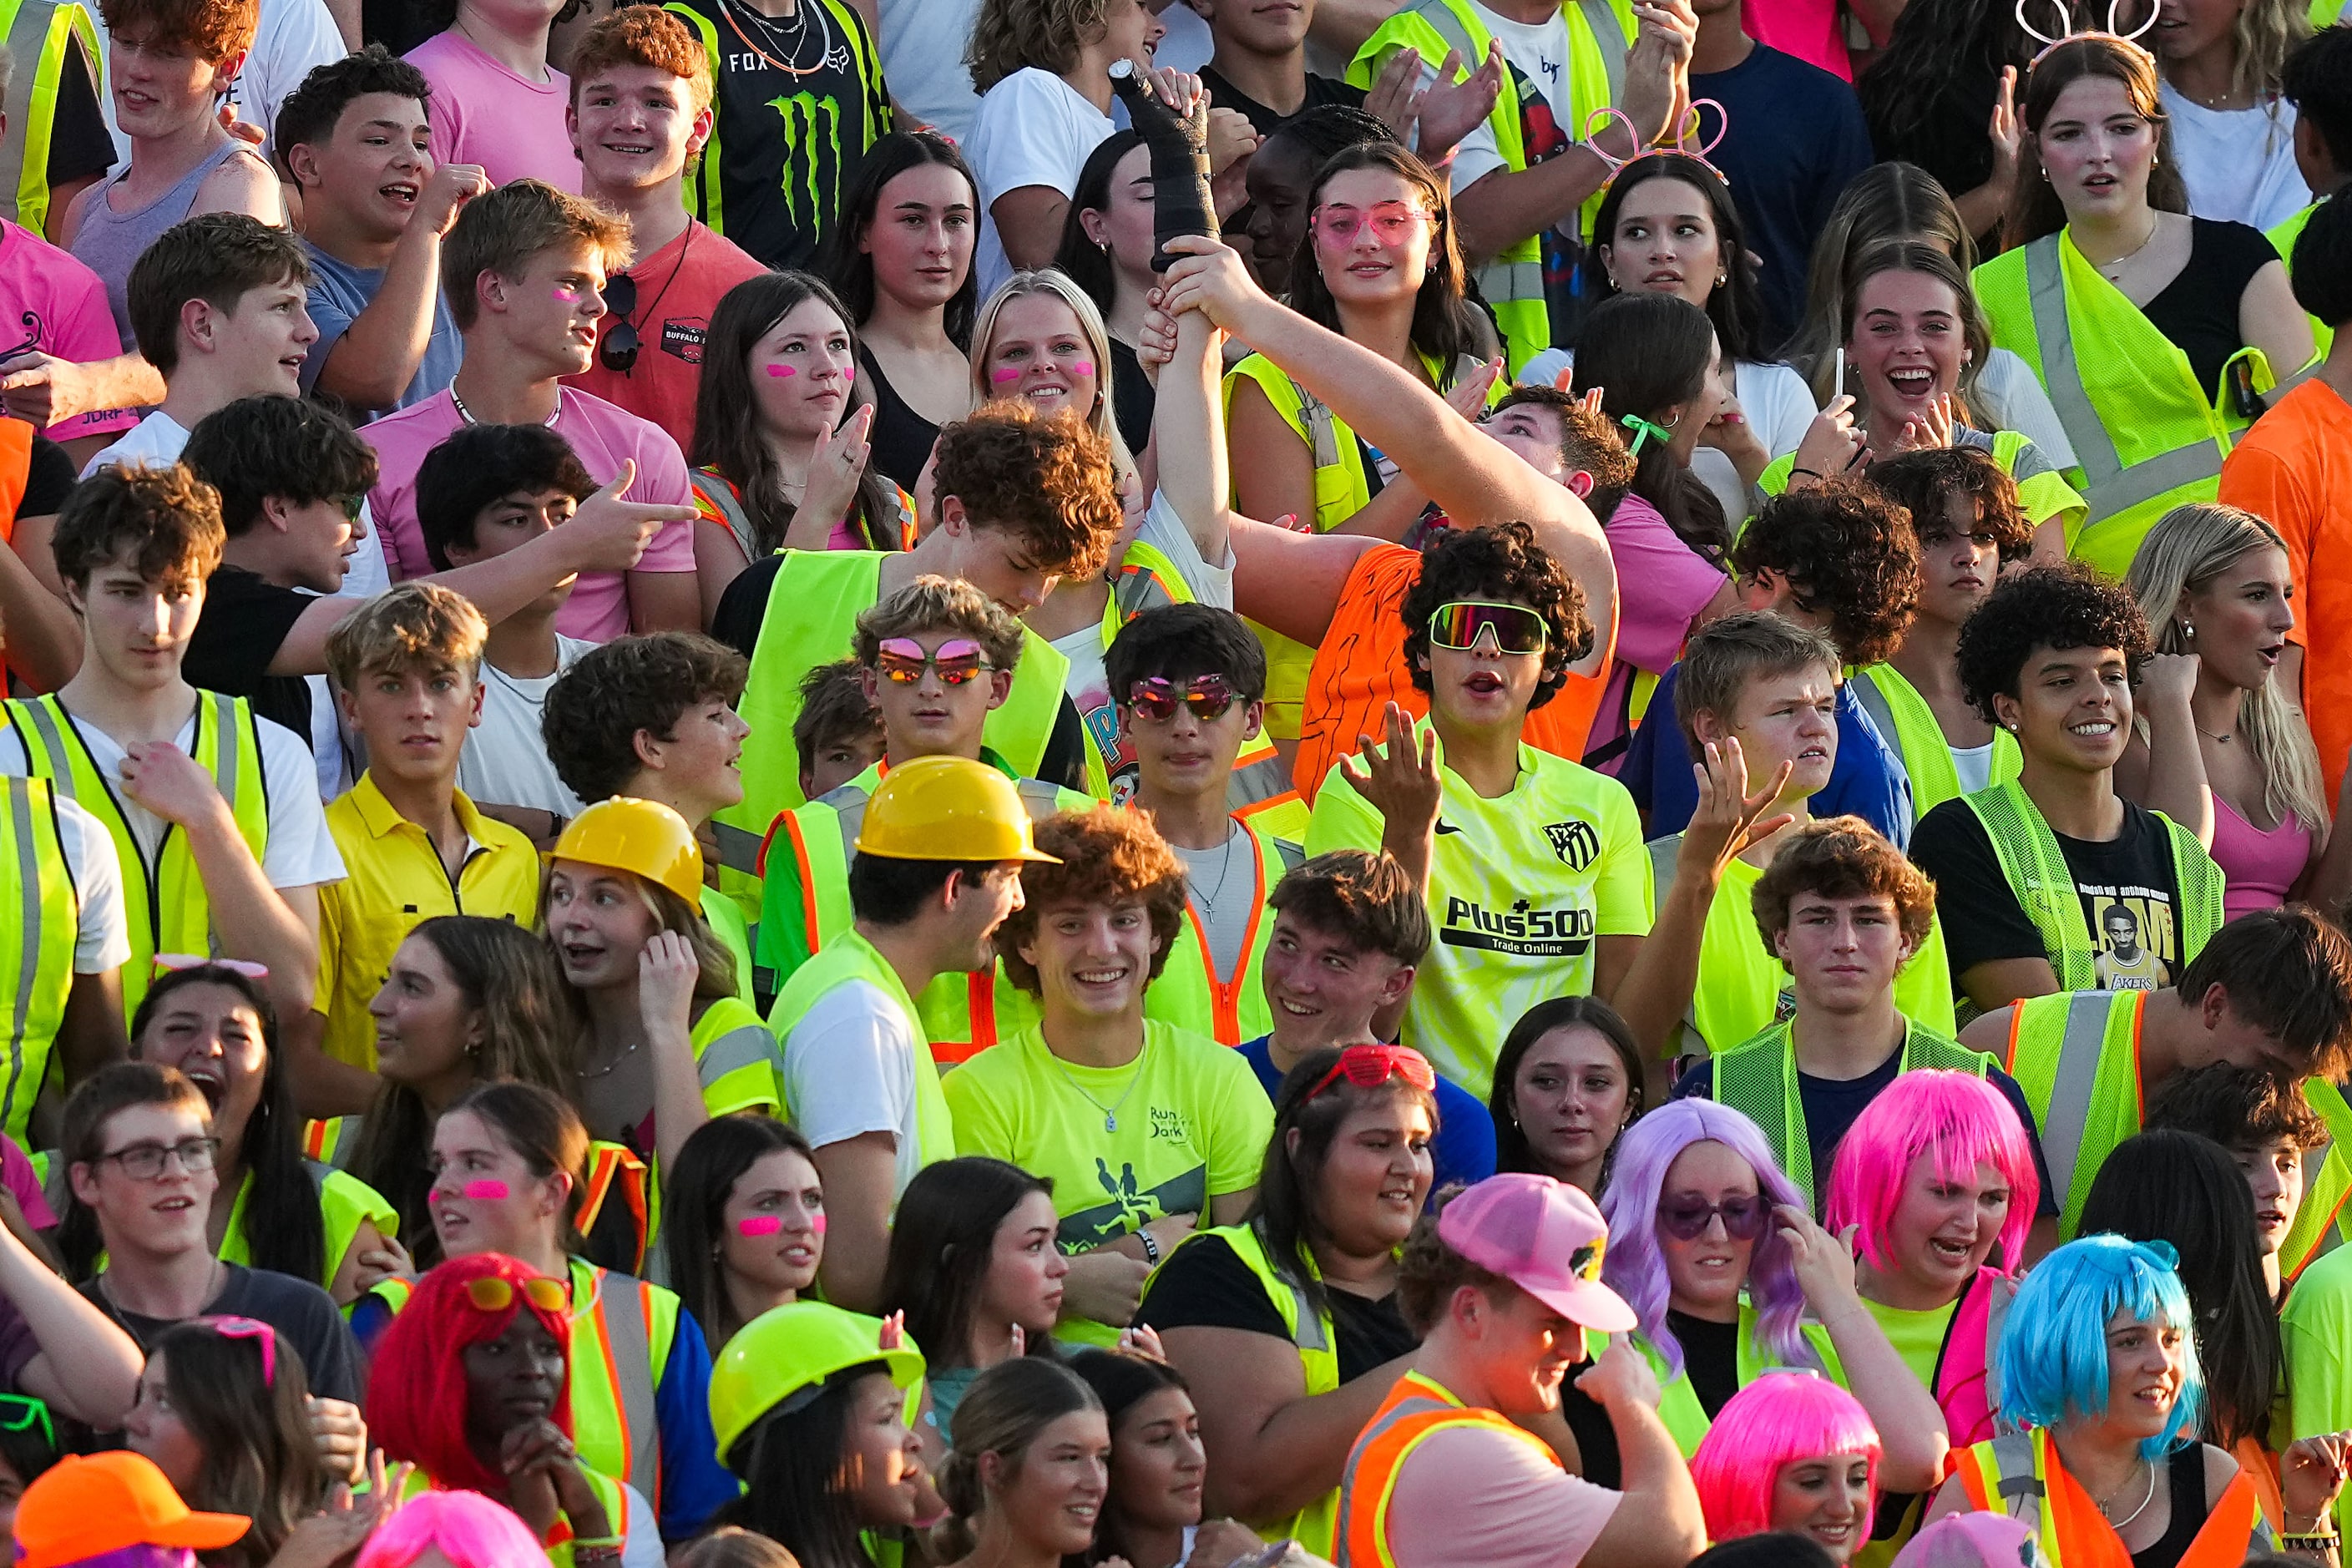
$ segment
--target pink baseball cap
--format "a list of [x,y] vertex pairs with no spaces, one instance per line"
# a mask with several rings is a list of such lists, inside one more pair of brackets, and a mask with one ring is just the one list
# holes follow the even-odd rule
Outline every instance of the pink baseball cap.
[[1471,1262],[1510,1281],[1575,1323],[1603,1332],[1622,1332],[1637,1326],[1634,1310],[1600,1279],[1609,1228],[1596,1206],[1582,1191],[1542,1174],[1515,1173],[1496,1175],[1467,1189],[1444,1206],[1438,1220],[1439,1239]]

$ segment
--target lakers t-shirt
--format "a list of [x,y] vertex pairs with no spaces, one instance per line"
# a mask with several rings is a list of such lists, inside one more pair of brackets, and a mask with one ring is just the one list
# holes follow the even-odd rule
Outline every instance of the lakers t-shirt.
[[[1444,763],[1440,742],[1442,800],[1427,898],[1434,942],[1415,982],[1403,1026],[1403,1041],[1427,1055],[1441,1074],[1485,1100],[1503,1037],[1518,1017],[1540,1000],[1592,992],[1597,937],[1647,934],[1654,913],[1651,868],[1633,800],[1615,780],[1523,743],[1514,786],[1499,798],[1483,799]],[[1305,847],[1309,857],[1338,848],[1379,849],[1384,827],[1381,814],[1351,788],[1336,763],[1316,798]]]
[[[1144,1048],[1135,1062],[1117,1068],[1083,1067],[1054,1057],[1039,1026],[1032,1026],[978,1054],[942,1080],[961,1154],[995,1157],[1054,1180],[1061,1248],[1073,1254],[1108,1244],[1164,1215],[1193,1213],[1207,1226],[1210,1200],[1254,1186],[1272,1132],[1272,1106],[1246,1059],[1212,1038],[1155,1021],[1144,1022]],[[1116,1342],[1115,1330],[1073,1319],[1056,1331],[1066,1337],[1105,1345]]]

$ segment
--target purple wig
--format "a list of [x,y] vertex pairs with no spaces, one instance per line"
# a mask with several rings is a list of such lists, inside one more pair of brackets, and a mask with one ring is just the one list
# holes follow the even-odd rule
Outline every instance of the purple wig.
[[2009,1101],[1983,1078],[1963,1071],[1922,1069],[1901,1074],[1866,1106],[1837,1147],[1827,1190],[1826,1224],[1834,1234],[1858,1225],[1860,1253],[1873,1268],[1885,1272],[1895,1268],[1889,1235],[1911,1163],[1923,1152],[1933,1152],[1940,1180],[1972,1183],[1979,1163],[1990,1163],[2010,1187],[2010,1205],[1998,1243],[1999,1260],[2012,1273],[2021,1263],[2024,1242],[2040,1198],[2039,1184],[2025,1131]]
[[[1780,1168],[1762,1131],[1744,1114],[1712,1100],[1695,1097],[1674,1100],[1643,1115],[1622,1132],[1614,1150],[1614,1170],[1601,1206],[1612,1230],[1603,1263],[1603,1279],[1635,1309],[1642,1338],[1662,1356],[1670,1376],[1682,1373],[1684,1353],[1664,1321],[1672,1287],[1657,1234],[1656,1218],[1666,1173],[1677,1156],[1695,1142],[1721,1142],[1750,1165],[1767,1205],[1806,1208],[1806,1199]],[[1757,1340],[1766,1360],[1771,1364],[1818,1367],[1818,1359],[1801,1333],[1800,1322],[1805,1305],[1789,1244],[1769,1218],[1753,1245],[1746,1289],[1758,1318]]]
[[455,1568],[544,1568],[547,1556],[529,1528],[509,1510],[479,1493],[464,1490],[426,1492],[401,1505],[371,1536],[360,1552],[354,1568],[406,1568],[429,1549],[437,1548]]
[[71,1568],[200,1568],[200,1560],[192,1549],[139,1542],[76,1561]]
[[1719,1542],[1772,1530],[1772,1499],[1780,1471],[1785,1465],[1830,1455],[1858,1453],[1867,1456],[1871,1497],[1853,1539],[1858,1545],[1869,1541],[1882,1448],[1873,1420],[1856,1397],[1826,1377],[1790,1372],[1759,1377],[1739,1390],[1720,1410],[1690,1460],[1690,1471],[1701,1500],[1709,1540]]

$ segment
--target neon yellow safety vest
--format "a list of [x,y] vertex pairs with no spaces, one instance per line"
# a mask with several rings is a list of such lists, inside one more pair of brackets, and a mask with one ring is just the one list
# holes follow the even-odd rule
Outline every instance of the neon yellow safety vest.
[[[1247,838],[1252,865],[1251,911],[1239,963],[1230,982],[1217,981],[1203,922],[1188,898],[1180,929],[1160,975],[1150,983],[1145,996],[1144,1016],[1212,1037],[1227,1046],[1237,1046],[1272,1032],[1272,1014],[1263,990],[1260,967],[1274,925],[1265,900],[1281,876],[1304,858],[1297,849],[1264,835],[1247,820],[1236,818],[1236,829]],[[1227,896],[1241,892],[1238,881]]]
[[[1182,1246],[1212,1235],[1223,1240],[1259,1282],[1270,1305],[1281,1317],[1299,1356],[1307,1398],[1330,1393],[1341,1386],[1334,1326],[1329,1311],[1318,1308],[1299,1273],[1317,1278],[1311,1257],[1277,1266],[1261,1230],[1255,1225],[1215,1227],[1195,1233]],[[1287,1519],[1246,1521],[1259,1535],[1269,1540],[1294,1538],[1313,1556],[1331,1559],[1340,1493],[1336,1489]]]
[[[608,1528],[619,1535],[625,1532],[629,1519],[625,1494],[615,1480],[585,1463],[579,1468],[583,1477],[606,1510]],[[572,1545],[575,1536],[569,1521],[560,1513],[548,1537],[540,1543],[552,1568],[573,1568]],[[401,1490],[404,1504],[428,1492],[446,1489],[420,1470],[413,1470]]]
[[[2020,784],[2011,781],[1961,797],[1983,826],[2010,889],[2042,935],[2061,991],[2091,991],[2097,987],[2095,960],[2099,949],[2084,919],[2075,879],[2051,829]],[[2159,813],[2152,813],[2168,829],[2181,907],[2178,912],[2180,963],[2190,963],[2223,921],[2224,874],[2193,836]]]
[[[778,824],[768,854],[784,851],[794,856],[800,879],[802,928],[812,955],[854,931],[854,913],[846,885],[865,809],[884,772],[878,763],[856,779],[784,815]],[[934,1059],[950,1066],[1037,1020],[1034,1002],[1005,979],[1001,960],[984,970],[939,975],[923,990],[916,1004]],[[1032,779],[1021,779],[1015,786],[1034,822],[1041,822],[1063,811],[1089,809],[1097,803],[1091,796]]]
[[[396,1241],[399,1237],[399,1215],[391,1204],[368,1185],[344,1172],[308,1158],[303,1163],[313,1186],[320,1211],[325,1245],[319,1287],[331,1290],[345,1258],[350,1254],[362,1222],[373,1222],[381,1237]],[[217,1255],[226,1263],[252,1266],[251,1242],[246,1231],[246,1213],[255,1179],[249,1169],[240,1184]]]
[[[2265,233],[2292,277],[2294,247],[2318,205],[2314,202]],[[2328,352],[2333,341],[2334,327],[2314,316],[2307,316],[2318,353],[2324,357]],[[2323,7],[2339,11],[2344,0],[2317,0],[2314,6],[2315,15]],[[2334,26],[2333,19],[2318,26]]]
[[[2063,535],[2070,548],[2084,528],[2087,502],[2022,433],[2008,430],[1992,431],[1990,447],[1969,447],[1986,452],[2016,486],[2021,510],[2036,526],[2054,517],[2063,519]],[[1795,455],[1787,454],[1770,463],[1759,478],[1757,489],[1767,496],[1784,493],[1794,470]],[[2032,471],[2021,476],[2017,469],[2021,459],[2031,452],[2038,460]]]
[[2306,1183],[2304,1199],[2278,1254],[2283,1278],[2292,1281],[2308,1265],[2352,1235],[2345,1226],[2352,1221],[2344,1212],[2352,1195],[2352,1107],[2340,1088],[2323,1078],[2314,1076],[2304,1082],[2305,1099],[2327,1126],[2331,1142],[2318,1161],[2305,1154]]
[[[1574,0],[1561,8],[1570,44],[1566,73],[1569,103],[1551,105],[1562,132],[1573,138],[1594,111],[1616,101],[1622,89],[1625,52],[1631,47],[1638,26],[1626,0]],[[1468,0],[1417,0],[1378,27],[1348,68],[1346,80],[1365,89],[1391,55],[1408,46],[1418,49],[1427,69],[1436,69],[1451,50],[1458,55],[1463,76],[1478,70],[1486,59],[1493,37]],[[1508,247],[1476,271],[1474,279],[1507,339],[1510,369],[1515,373],[1551,342],[1539,239],[1532,237]],[[1489,121],[1499,155],[1509,171],[1521,172],[1528,167],[1516,80],[1507,68]],[[1580,213],[1580,226],[1588,230],[1601,196],[1597,192]]]
[[2138,1132],[2143,1125],[2138,1040],[2147,993],[2082,990],[2022,999],[2013,1005],[2005,1068],[2017,1081],[2033,1111],[2051,1182],[2062,1198],[2060,1233],[2064,1241],[2074,1238],[2084,1201],[2101,1163],[2117,1144]]
[[569,1260],[572,1335],[569,1379],[575,1447],[583,1465],[592,1470],[625,1479],[660,1510],[661,1456],[656,1392],[674,1342],[680,1304],[674,1293],[628,1275],[606,1270],[574,1257]]
[[[1924,817],[1933,807],[1963,794],[1952,749],[1929,703],[1893,664],[1881,664],[1849,672],[1848,679],[1858,700],[1894,750],[1909,784],[1916,815]],[[2021,752],[2012,733],[1996,726],[1993,734],[1990,784],[1997,784],[2013,782],[2021,773]]]
[[2345,0],[2311,0],[2309,17],[2312,26],[2316,29],[2336,25],[2343,12]]
[[0,26],[16,68],[5,99],[7,148],[16,158],[14,218],[37,235],[43,233],[51,199],[47,173],[62,79],[70,50],[79,47],[100,102],[107,101],[102,54],[89,10],[71,0],[7,0],[0,5]]
[[74,979],[73,966],[80,923],[81,903],[66,855],[53,786],[44,779],[12,776],[0,783],[0,866],[13,867],[17,889],[14,939],[0,949],[0,995],[6,1005],[5,1080],[0,1082],[0,1129],[20,1143],[26,1142],[32,1108],[44,1084]]
[[[757,856],[762,841],[779,813],[802,804],[792,728],[802,704],[799,684],[809,669],[841,658],[849,647],[856,616],[877,602],[883,552],[785,551],[768,599],[740,711],[751,726],[740,764],[746,792],[743,802],[718,813],[713,824],[720,864],[719,886],[752,918],[758,913]],[[1037,774],[1063,704],[1068,660],[1035,633],[1028,631],[1006,702],[988,715],[985,742],[1025,777]]]
[[744,912],[735,901],[716,889],[705,887],[698,902],[707,925],[734,958],[738,996],[752,995],[754,980],[750,931]]
[[[1774,1144],[1774,1153],[1792,1183],[1814,1204],[1819,1187],[1827,1184],[1825,1171],[1818,1186],[1793,1051],[1791,1024],[1782,1020],[1713,1058],[1711,1099],[1753,1120]],[[1898,1073],[1925,1068],[1963,1071],[1982,1078],[1994,1062],[1990,1054],[1971,1049],[1945,1036],[1906,1019]]]
[[790,978],[776,999],[768,1021],[779,1040],[787,1038],[793,1026],[824,996],[842,984],[862,980],[873,985],[898,1008],[913,1038],[916,1122],[919,1163],[924,1165],[956,1157],[953,1125],[920,1014],[894,970],[866,939],[854,929],[829,943]]
[[[1710,1428],[1712,1421],[1685,1370],[1670,1375],[1662,1352],[1637,1332],[1629,1341],[1649,1361],[1661,1390],[1657,1413],[1687,1461]],[[1738,1386],[1745,1387],[1773,1366],[1764,1356],[1757,1337],[1758,1313],[1743,1294],[1739,1306],[1737,1369]],[[1835,1367],[1825,1328],[1810,1322],[1801,1330],[1824,1367]]]
[[761,1108],[773,1112],[782,1102],[781,1053],[775,1037],[751,1005],[737,997],[720,997],[710,1002],[690,1026],[699,1084],[706,1105],[713,1116]]
[[[1996,345],[2019,354],[2041,379],[2077,456],[2089,512],[2071,552],[2120,579],[2150,526],[2168,510],[2187,502],[2213,500],[2232,430],[2243,427],[2226,394],[2227,372],[2214,388],[2200,387],[2187,355],[2084,258],[2063,230],[1994,258],[1975,268],[1973,281]],[[2250,359],[2257,392],[2274,384],[2272,370],[2259,350],[2246,347],[2231,359]]]
[[[33,775],[46,779],[97,817],[112,837],[119,860],[132,956],[121,971],[125,1014],[133,1013],[150,985],[157,952],[217,953],[220,950],[203,882],[183,831],[167,824],[157,857],[149,860],[70,712],[52,695],[5,703],[8,722],[23,746]],[[240,834],[257,864],[264,857],[268,837],[268,805],[257,723],[247,700],[199,691],[193,761],[212,776],[228,804]]]

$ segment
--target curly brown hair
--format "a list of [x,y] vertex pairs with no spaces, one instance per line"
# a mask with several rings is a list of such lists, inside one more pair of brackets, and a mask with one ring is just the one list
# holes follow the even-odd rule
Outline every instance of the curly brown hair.
[[142,580],[172,588],[200,587],[220,563],[226,541],[216,491],[181,463],[159,467],[116,463],[101,468],[73,489],[58,514],[51,545],[61,581],[85,590],[91,575],[128,552]]
[[2033,649],[2113,648],[2123,654],[2135,678],[2152,647],[2144,613],[2129,590],[2079,562],[2068,562],[2029,568],[2002,575],[1983,605],[1961,626],[1957,651],[1958,672],[1963,694],[1989,723],[2000,724],[1996,696],[2018,697],[2021,673]]
[[740,653],[700,634],[672,631],[621,637],[591,649],[560,675],[545,695],[541,729],[551,763],[563,784],[583,802],[593,803],[617,795],[643,766],[634,738],[642,730],[667,741],[685,710],[706,701],[737,702],[744,690],[749,665]]
[[1795,607],[1806,616],[1826,617],[1826,628],[1847,665],[1860,667],[1882,662],[1902,640],[1916,613],[1921,580],[1918,548],[1909,512],[1864,482],[1834,479],[1770,498],[1733,546],[1729,562],[1742,579],[1770,570],[1786,579],[1796,595]]
[[1021,944],[1034,940],[1040,910],[1055,905],[1142,902],[1150,922],[1155,946],[1149,974],[1155,980],[1160,973],[1183,921],[1187,896],[1184,868],[1146,815],[1098,805],[1089,809],[1063,812],[1036,826],[1034,837],[1037,850],[1057,857],[1062,864],[1032,863],[1023,868],[1024,904],[999,925],[994,941],[1009,979],[1032,996],[1042,994],[1039,973],[1020,952]]
[[1074,409],[1045,416],[1025,400],[1009,399],[992,403],[941,432],[934,454],[936,495],[959,499],[974,528],[994,528],[1018,535],[1029,567],[1068,578],[1092,575],[1103,570],[1123,519],[1109,447]]
[[1972,500],[1976,531],[1994,536],[2001,564],[2015,564],[2031,557],[2035,524],[2021,506],[2014,479],[1983,448],[1964,446],[1931,448],[1899,454],[1872,464],[1867,482],[1910,513],[1916,535],[1948,531],[1945,499],[1958,494]]
[[2300,1083],[2261,1069],[2220,1062],[2169,1076],[2147,1105],[2143,1130],[2172,1129],[2200,1134],[2234,1152],[2282,1140],[2306,1152],[2326,1146],[2331,1141],[2326,1124],[2308,1102]]
[[1801,892],[1832,900],[1882,895],[1893,902],[1904,939],[1915,953],[1927,942],[1937,911],[1934,882],[1862,817],[1848,815],[1811,822],[1796,828],[1777,852],[1751,892],[1751,906],[1766,953],[1778,961],[1776,939],[1788,930],[1791,900]]
[[986,94],[995,84],[1023,68],[1034,68],[1059,76],[1076,68],[1084,47],[1104,34],[1112,0],[985,0],[973,24],[964,59],[976,94]]
[[1423,550],[1419,577],[1402,601],[1400,612],[1407,628],[1403,652],[1413,686],[1425,694],[1433,689],[1425,661],[1430,650],[1427,623],[1440,605],[1465,599],[1521,605],[1542,616],[1550,630],[1530,709],[1542,708],[1564,685],[1570,666],[1591,652],[1594,633],[1581,586],[1536,541],[1531,526],[1517,521],[1474,529],[1441,531]]

